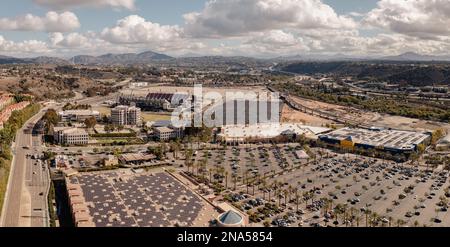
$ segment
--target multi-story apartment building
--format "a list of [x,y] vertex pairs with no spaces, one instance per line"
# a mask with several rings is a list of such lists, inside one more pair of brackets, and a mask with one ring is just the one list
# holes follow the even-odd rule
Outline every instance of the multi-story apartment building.
[[114,125],[119,125],[117,126],[124,125],[139,125],[141,122],[141,109],[136,107],[121,106],[117,106],[117,107],[111,110],[111,120]]
[[126,106],[117,106],[117,107],[111,110],[111,120],[114,125],[126,125],[127,123],[127,111],[128,107]]
[[127,115],[127,119],[128,125],[139,125],[141,122],[141,109],[136,107],[129,107],[128,110]]

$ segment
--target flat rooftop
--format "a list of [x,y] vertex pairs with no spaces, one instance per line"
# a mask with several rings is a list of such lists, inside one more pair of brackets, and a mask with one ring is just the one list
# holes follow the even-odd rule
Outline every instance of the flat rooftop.
[[174,131],[173,129],[166,127],[157,127],[153,129],[156,131],[162,133],[169,133]]
[[149,161],[155,159],[156,157],[155,155],[139,153],[131,153],[129,154],[124,154],[120,156],[120,159],[126,162],[143,161]]
[[282,134],[289,134],[304,135],[308,137],[313,138],[320,134],[332,130],[328,128],[307,126],[298,124],[255,124],[253,125],[229,125],[222,127],[222,131],[221,136],[227,139],[252,138],[273,138],[278,136]]
[[62,131],[65,134],[75,134],[86,135],[88,134],[86,130],[84,129],[73,127],[55,127],[54,130],[56,132]]
[[143,173],[135,174],[129,170],[121,171],[97,173],[84,173],[68,178],[68,185],[78,184],[81,187],[89,213],[95,226],[100,227],[168,227],[178,224],[182,226],[203,226],[217,214],[213,206],[207,203],[184,185],[167,173],[155,173],[157,174]]
[[90,115],[97,115],[101,114],[97,111],[91,110],[67,110],[65,111],[61,111],[60,110],[59,115],[81,115],[85,116]]
[[353,142],[356,143],[374,146],[375,147],[381,147],[397,149],[410,149],[424,142],[427,138],[431,137],[429,135],[421,132],[417,132],[398,130],[391,130],[385,129],[375,130],[361,129],[347,128],[343,128],[321,136],[332,139],[339,140],[339,141],[347,139],[351,137]]

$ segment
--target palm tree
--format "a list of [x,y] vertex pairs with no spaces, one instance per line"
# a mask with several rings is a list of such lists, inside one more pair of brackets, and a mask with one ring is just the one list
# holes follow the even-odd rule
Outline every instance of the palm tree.
[[[248,176],[249,172],[248,170],[246,171],[245,172],[243,178],[243,183],[248,184],[248,178],[249,180]],[[248,195],[248,192],[247,193]]]
[[278,189],[278,181],[274,181],[272,184],[272,188],[274,192],[274,198],[276,196]]
[[299,209],[299,197],[298,190],[299,189],[295,188],[295,192],[296,206],[296,211],[300,210]]
[[303,199],[304,197],[305,206],[307,206],[308,201],[310,198],[310,192],[303,192]]
[[268,200],[270,203],[271,199],[271,194],[273,187],[273,185],[269,186],[268,187]]
[[193,163],[192,166],[192,172],[195,176],[197,173],[196,171],[198,171],[197,167],[198,169],[198,164],[197,163]]
[[338,222],[339,215],[343,214],[344,213],[343,206],[342,204],[337,204],[333,210],[335,215],[335,221]]
[[365,211],[364,209],[365,217],[365,224],[367,228],[369,226],[368,222],[369,218],[369,216],[371,213],[371,211],[366,207]]
[[267,186],[265,178],[264,177],[261,181],[262,188],[263,194],[263,198],[265,201],[265,197]]
[[400,227],[404,225],[405,223],[405,221],[401,219],[397,219],[397,227]]
[[278,200],[278,207],[281,207],[281,202],[282,194],[281,190],[278,190],[276,194],[277,194]]
[[293,187],[290,185],[289,185],[287,190],[289,199],[289,203],[291,200],[291,194],[293,191]]
[[236,174],[232,174],[232,177],[234,186],[234,190],[236,190],[236,186],[237,184],[238,178]]
[[257,181],[256,178],[253,178],[251,182],[252,186],[252,194],[254,197],[255,193],[255,186]]
[[186,160],[185,163],[186,168],[187,166],[187,171],[189,174],[189,168],[193,167],[192,166],[192,162],[190,160]]
[[288,196],[290,193],[288,189],[284,189],[286,190],[283,190],[284,195],[285,207],[287,207],[287,202]]
[[379,216],[376,212],[372,212],[371,217],[371,221],[372,227],[374,227],[378,225]]
[[353,207],[351,207],[350,210],[350,219],[351,225],[353,228],[353,224],[355,217],[356,219],[356,214],[359,212]]
[[314,200],[316,196],[315,192],[311,191],[310,194],[311,204],[314,204]]
[[356,226],[359,227],[361,219],[362,218],[358,215],[358,217],[357,215],[355,219],[356,223]]
[[226,171],[224,172],[225,176],[225,189],[228,189],[228,175],[229,175],[228,171]]

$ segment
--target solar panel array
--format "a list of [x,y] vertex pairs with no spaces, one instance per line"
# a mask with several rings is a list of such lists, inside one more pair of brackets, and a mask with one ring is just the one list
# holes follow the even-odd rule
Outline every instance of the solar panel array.
[[74,184],[80,184],[87,204],[94,223],[98,227],[156,227],[173,226],[177,225],[182,226],[192,226],[199,215],[204,205],[202,200],[196,195],[172,177],[166,173],[148,174],[142,174],[130,176],[124,176],[116,172],[111,172],[107,173],[99,173],[85,174],[70,178],[70,182]]

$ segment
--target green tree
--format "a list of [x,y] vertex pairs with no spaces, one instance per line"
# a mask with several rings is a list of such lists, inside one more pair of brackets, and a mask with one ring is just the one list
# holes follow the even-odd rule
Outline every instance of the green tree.
[[86,128],[91,129],[95,128],[96,124],[97,126],[97,121],[95,117],[90,117],[86,119],[85,119],[84,123],[86,127]]
[[49,109],[45,114],[43,117],[43,118],[47,123],[55,125],[59,123],[59,117],[57,113],[54,109]]

